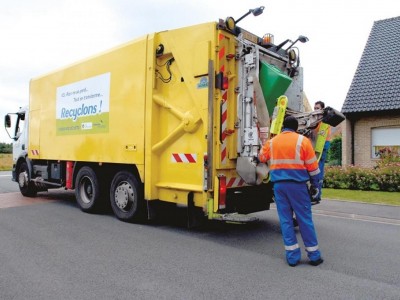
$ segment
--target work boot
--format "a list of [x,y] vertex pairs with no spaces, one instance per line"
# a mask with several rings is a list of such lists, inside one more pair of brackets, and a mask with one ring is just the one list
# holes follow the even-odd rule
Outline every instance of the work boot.
[[318,259],[314,261],[311,260],[309,263],[311,264],[309,265],[316,266],[317,266],[323,263],[324,260],[321,258]]
[[298,261],[294,263],[290,263],[288,260],[287,262],[290,267],[296,267],[299,263],[299,261]]

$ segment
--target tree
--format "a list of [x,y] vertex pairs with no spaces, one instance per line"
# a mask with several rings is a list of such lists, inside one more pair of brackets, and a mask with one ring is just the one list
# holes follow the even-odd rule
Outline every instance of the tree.
[[341,136],[334,138],[331,142],[331,144],[328,153],[328,157],[329,165],[341,165],[342,161],[342,140]]
[[10,143],[11,144],[4,143],[0,143],[0,153],[12,153],[12,144]]

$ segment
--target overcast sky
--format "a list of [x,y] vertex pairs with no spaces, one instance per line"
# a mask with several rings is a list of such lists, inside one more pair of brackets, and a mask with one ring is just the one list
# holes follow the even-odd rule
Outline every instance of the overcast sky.
[[[149,0],[143,1],[119,0],[83,0],[79,1],[63,0],[0,0],[0,113],[1,119],[8,112],[14,112],[21,106],[28,104],[30,79],[111,48],[145,34],[222,19],[232,15],[236,20],[251,8],[265,6],[264,13],[257,17],[249,16],[238,25],[262,37],[267,32],[274,34],[276,44],[288,38],[295,40],[299,34],[309,37],[309,43],[298,45],[300,49],[301,63],[304,69],[304,88],[311,103],[321,99],[328,105],[340,110],[342,106],[370,32],[374,21],[400,16],[400,2],[396,0],[297,0],[276,1],[190,0]],[[11,142],[2,125],[0,129],[0,142]]]

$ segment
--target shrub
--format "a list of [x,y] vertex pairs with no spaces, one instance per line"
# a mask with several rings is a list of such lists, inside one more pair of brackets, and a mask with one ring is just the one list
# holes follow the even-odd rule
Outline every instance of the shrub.
[[325,168],[324,187],[330,188],[345,189],[379,191],[400,192],[400,159],[398,156],[390,154],[390,158],[383,155],[381,160],[380,160],[374,169],[351,166],[344,168],[337,166],[326,166]]
[[399,152],[393,151],[395,150],[390,148],[392,147],[386,147],[382,149],[380,149],[378,154],[380,158],[380,159],[377,164],[377,167],[381,167],[392,166],[397,164],[400,163],[400,156]]
[[340,136],[335,138],[331,141],[330,147],[328,153],[328,158],[327,160],[331,166],[336,166],[341,165],[342,161],[342,139]]

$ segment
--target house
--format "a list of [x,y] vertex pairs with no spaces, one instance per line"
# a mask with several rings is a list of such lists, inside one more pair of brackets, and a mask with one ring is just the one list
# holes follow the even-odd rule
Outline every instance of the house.
[[400,17],[374,21],[372,29],[341,111],[347,117],[343,127],[342,144],[342,166],[355,165],[365,167],[374,167],[379,159],[381,151],[389,151],[400,155]]

